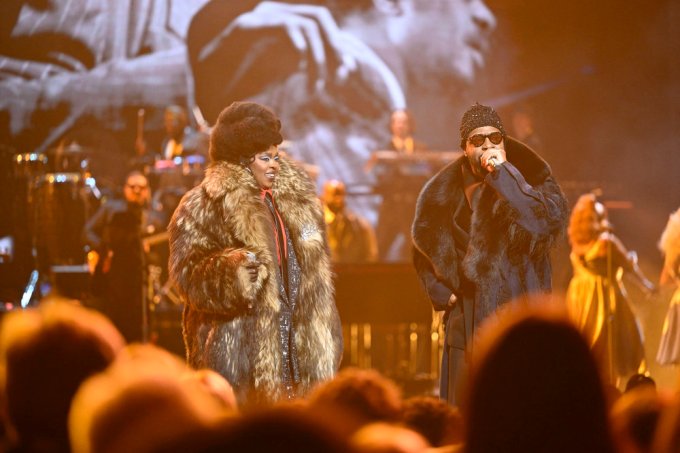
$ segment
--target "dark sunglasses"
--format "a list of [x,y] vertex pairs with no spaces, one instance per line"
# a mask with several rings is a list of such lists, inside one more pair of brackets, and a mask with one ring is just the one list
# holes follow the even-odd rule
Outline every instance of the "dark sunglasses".
[[476,134],[468,138],[469,143],[476,147],[482,146],[485,142],[488,137],[492,144],[496,145],[500,144],[503,139],[503,134],[500,132],[493,132],[489,134]]

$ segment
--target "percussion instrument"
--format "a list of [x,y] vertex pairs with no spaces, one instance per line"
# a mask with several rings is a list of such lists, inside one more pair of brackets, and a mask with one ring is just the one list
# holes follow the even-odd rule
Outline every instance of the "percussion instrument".
[[31,182],[35,177],[45,173],[48,161],[47,156],[41,153],[30,152],[28,153],[15,154],[14,159],[15,177],[25,179]]
[[76,143],[72,143],[68,145],[63,145],[50,149],[46,152],[48,157],[49,169],[50,173],[87,173],[89,170],[89,155],[92,153],[90,149],[83,147]]
[[87,262],[83,233],[84,225],[94,212],[95,207],[93,202],[96,198],[93,193],[93,180],[78,173],[49,173],[36,178],[33,193],[33,204],[35,240],[39,263],[43,266],[64,265],[79,265]]

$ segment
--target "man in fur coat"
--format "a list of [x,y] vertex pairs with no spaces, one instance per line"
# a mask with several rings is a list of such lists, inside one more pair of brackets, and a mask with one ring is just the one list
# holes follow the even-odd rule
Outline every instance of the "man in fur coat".
[[435,310],[445,311],[446,342],[442,363],[440,396],[453,404],[458,404],[456,393],[465,368],[465,355],[470,349],[472,335],[481,322],[505,302],[526,300],[528,296],[551,292],[550,248],[563,232],[568,218],[568,207],[562,191],[552,176],[549,165],[527,146],[507,136],[499,116],[491,107],[475,104],[463,116],[460,128],[462,149],[465,155],[445,167],[428,182],[419,195],[412,232],[415,247],[414,264]]
[[281,143],[280,122],[271,111],[255,103],[235,102],[221,113],[211,134],[210,147],[211,164],[202,183],[184,196],[170,223],[170,272],[184,299],[183,332],[189,365],[198,368],[211,368],[222,374],[234,388],[239,404],[261,404],[302,396],[316,383],[333,377],[340,363],[342,348],[341,326],[334,300],[330,263],[321,207],[313,184],[304,171],[278,155],[277,145]]

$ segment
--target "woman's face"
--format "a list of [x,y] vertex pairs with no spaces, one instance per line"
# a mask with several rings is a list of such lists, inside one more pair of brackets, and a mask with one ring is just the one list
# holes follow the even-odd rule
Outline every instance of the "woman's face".
[[279,160],[279,154],[277,145],[272,145],[270,148],[262,152],[256,154],[253,161],[248,166],[258,184],[261,188],[268,189],[272,188],[274,182],[279,172],[280,167]]

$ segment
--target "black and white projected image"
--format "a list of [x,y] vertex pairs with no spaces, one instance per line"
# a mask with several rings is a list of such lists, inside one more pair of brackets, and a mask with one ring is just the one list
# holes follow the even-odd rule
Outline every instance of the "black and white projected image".
[[[195,127],[204,119],[208,127],[222,108],[235,100],[253,100],[270,106],[282,119],[288,154],[311,169],[320,188],[327,179],[340,179],[348,188],[348,205],[377,225],[380,200],[376,168],[367,165],[374,151],[384,149],[390,141],[389,118],[391,111],[406,107],[415,117],[415,136],[432,151],[460,151],[457,126],[461,113],[476,100],[494,106],[509,124],[517,112],[529,113],[531,135],[559,178],[576,191],[604,185],[622,199],[640,196],[634,187],[646,183],[658,197],[665,193],[659,178],[645,179],[645,174],[665,174],[673,169],[647,157],[651,172],[639,172],[634,163],[650,135],[659,136],[659,148],[673,149],[680,141],[670,130],[678,95],[673,16],[678,7],[668,0],[628,2],[625,8],[611,0],[592,5],[582,2],[556,2],[549,7],[535,0],[403,0],[388,2],[365,0],[294,0],[274,2],[251,0],[53,0],[37,1],[7,0],[0,4],[0,138],[8,154],[44,152],[75,141],[90,151],[89,165],[100,186],[117,186],[138,151],[135,140],[143,135],[149,151],[159,154],[163,138],[163,111],[169,104],[183,105]],[[607,20],[613,7],[619,12],[618,21]],[[658,210],[667,213],[674,208],[670,202]],[[621,176],[638,184],[620,185]]]

